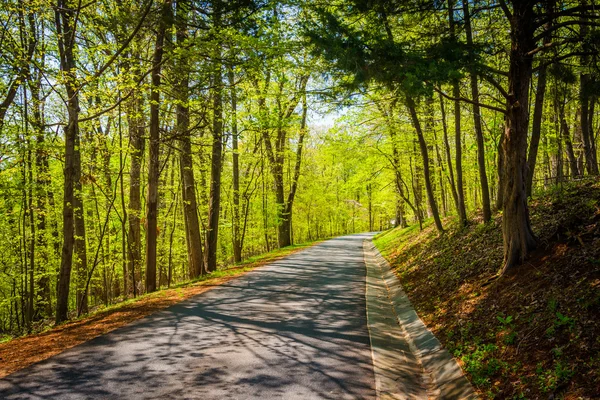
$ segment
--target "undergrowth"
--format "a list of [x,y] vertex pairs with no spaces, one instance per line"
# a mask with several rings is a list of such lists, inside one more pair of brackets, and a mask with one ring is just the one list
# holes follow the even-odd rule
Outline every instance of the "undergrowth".
[[440,236],[430,224],[420,233],[417,226],[383,232],[374,242],[395,269],[408,295],[422,319],[457,359],[483,398],[516,399],[560,398],[571,399],[600,399],[600,184],[597,180],[564,185],[549,191],[530,202],[532,224],[540,244],[525,263],[508,276],[493,279],[502,266],[501,214],[486,224],[472,222],[467,228],[458,229],[451,217],[444,220],[448,231]]

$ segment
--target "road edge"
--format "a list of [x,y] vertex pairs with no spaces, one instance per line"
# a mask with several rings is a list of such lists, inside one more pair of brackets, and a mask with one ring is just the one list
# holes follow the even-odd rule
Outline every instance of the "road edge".
[[[475,399],[479,398],[457,362],[441,344],[433,334],[425,325],[417,314],[409,299],[403,290],[399,280],[393,271],[391,266],[379,251],[370,239],[366,239],[363,244],[364,257],[367,270],[378,270],[387,289],[387,293],[398,323],[411,350],[422,367],[425,381],[428,387],[428,397],[439,399]],[[380,396],[380,390],[376,390],[378,399],[386,398],[388,396]],[[376,375],[376,385],[378,380]]]

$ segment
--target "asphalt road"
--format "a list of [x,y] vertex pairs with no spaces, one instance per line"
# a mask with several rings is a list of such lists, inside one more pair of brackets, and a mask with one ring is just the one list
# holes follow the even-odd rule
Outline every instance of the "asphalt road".
[[209,291],[13,374],[0,381],[0,399],[162,399],[173,398],[226,399],[375,399],[375,385],[365,307],[365,270],[362,241],[371,235],[365,234],[333,239],[256,270]]

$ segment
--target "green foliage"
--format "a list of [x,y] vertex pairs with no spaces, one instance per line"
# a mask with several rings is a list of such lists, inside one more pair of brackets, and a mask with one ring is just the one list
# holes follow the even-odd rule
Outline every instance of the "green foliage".
[[493,344],[481,344],[471,351],[459,350],[455,351],[455,356],[459,357],[464,363],[464,370],[471,375],[474,383],[479,386],[484,386],[489,384],[491,379],[497,375],[501,369],[507,367],[506,363],[503,362],[497,358],[498,347]]
[[536,372],[540,389],[544,392],[553,392],[560,387],[566,385],[573,376],[575,372],[560,361],[555,361],[553,369],[544,369],[543,364],[538,364]]

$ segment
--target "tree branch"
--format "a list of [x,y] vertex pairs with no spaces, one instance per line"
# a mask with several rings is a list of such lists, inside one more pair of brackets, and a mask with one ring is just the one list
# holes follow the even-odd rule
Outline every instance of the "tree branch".
[[453,101],[462,101],[470,104],[474,104],[479,106],[483,108],[485,108],[502,113],[503,114],[507,114],[507,110],[492,106],[482,103],[476,102],[467,98],[462,97],[456,98],[448,95],[438,88],[434,86],[433,85],[433,89],[441,95],[446,98]]

